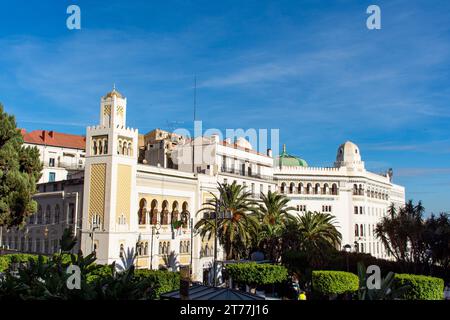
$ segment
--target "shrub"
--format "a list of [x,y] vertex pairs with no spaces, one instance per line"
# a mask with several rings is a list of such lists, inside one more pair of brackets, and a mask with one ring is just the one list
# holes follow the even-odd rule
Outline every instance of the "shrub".
[[93,283],[106,277],[112,276],[112,265],[94,265],[87,275],[86,279],[88,283]]
[[134,277],[138,281],[143,281],[146,287],[150,288],[152,292],[151,295],[151,299],[159,299],[160,295],[167,292],[178,290],[180,285],[180,274],[177,272],[172,272],[160,270],[139,269],[135,271]]
[[394,287],[408,286],[404,293],[400,296],[401,299],[412,300],[443,300],[444,283],[444,279],[427,276],[408,274],[396,274],[394,280]]
[[[25,254],[19,253],[21,254],[8,254],[0,256],[0,272],[4,272],[8,270],[12,263],[26,263],[31,259],[35,261],[39,260],[38,259],[38,255],[29,254]],[[49,259],[46,257],[44,257],[44,260]]]
[[341,271],[312,271],[312,289],[314,293],[318,293],[320,295],[330,295],[348,293],[354,292],[358,290],[359,286],[359,281],[358,276],[352,273]]
[[235,281],[239,283],[253,286],[258,285],[262,285],[278,283],[285,281],[288,277],[288,273],[286,268],[282,266],[270,264],[259,264],[252,262],[248,263],[244,263],[230,264],[226,266],[226,270],[229,276]]

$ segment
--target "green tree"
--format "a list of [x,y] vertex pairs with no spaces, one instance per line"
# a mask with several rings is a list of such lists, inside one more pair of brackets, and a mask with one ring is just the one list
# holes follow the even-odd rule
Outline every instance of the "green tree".
[[260,230],[258,236],[258,247],[262,249],[267,255],[269,259],[275,262],[279,260],[282,250],[282,244],[281,237],[287,223],[294,218],[288,212],[295,209],[288,206],[289,199],[284,195],[274,192],[268,191],[267,195],[262,193],[261,196],[262,203],[259,205],[258,216],[260,223]]
[[405,263],[409,262],[417,264],[425,262],[427,259],[426,246],[423,238],[424,234],[424,222],[422,218],[424,212],[424,208],[419,200],[416,206],[410,199],[403,208],[398,209],[392,204],[388,210],[389,214],[383,218],[381,222],[377,224],[375,231],[376,236],[380,239],[388,252],[398,261]]
[[28,216],[36,212],[37,204],[32,198],[36,190],[36,184],[40,177],[42,166],[39,159],[39,151],[34,147],[24,147],[22,135],[17,128],[14,116],[10,115],[4,112],[3,105],[0,104],[0,206],[0,226],[17,226],[22,224]]
[[239,259],[243,256],[247,255],[253,239],[256,237],[258,230],[258,220],[254,214],[257,203],[250,199],[251,193],[246,191],[243,187],[233,182],[233,184],[218,184],[219,195],[211,194],[212,198],[203,204],[203,208],[199,210],[199,214],[204,214],[203,218],[196,223],[195,228],[199,233],[203,239],[211,239],[214,235],[216,231],[215,212],[218,211],[217,224],[218,241],[224,248],[227,259]]
[[450,215],[445,213],[441,213],[438,217],[431,215],[431,217],[425,221],[425,228],[423,238],[429,251],[431,252],[430,261],[432,265],[439,265],[446,269],[450,268]]
[[335,217],[331,214],[314,212],[308,212],[303,215],[297,217],[287,225],[283,237],[283,251],[290,250],[297,250],[305,253],[311,267],[314,268],[322,267],[323,263],[332,251],[335,251],[341,242],[342,236],[337,229]]

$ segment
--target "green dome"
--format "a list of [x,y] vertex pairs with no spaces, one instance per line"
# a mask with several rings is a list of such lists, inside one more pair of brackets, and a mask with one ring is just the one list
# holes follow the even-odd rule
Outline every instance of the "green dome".
[[286,147],[287,146],[283,145],[283,150],[281,154],[275,160],[275,165],[278,166],[290,166],[303,167],[307,167],[308,165],[306,161],[305,160],[295,156],[291,155],[289,155],[286,151]]

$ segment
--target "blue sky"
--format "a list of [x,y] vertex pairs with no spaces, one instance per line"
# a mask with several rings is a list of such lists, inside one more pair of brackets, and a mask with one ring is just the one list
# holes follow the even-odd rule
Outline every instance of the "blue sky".
[[[7,111],[15,114],[20,126],[28,129],[52,129],[65,132],[84,134],[86,126],[98,123],[99,97],[111,89],[113,82],[128,99],[128,124],[145,133],[156,127],[167,128],[192,125],[193,77],[197,75],[197,118],[203,120],[203,127],[228,128],[280,128],[281,142],[287,144],[288,152],[304,157],[312,166],[332,165],[339,144],[350,139],[359,145],[367,167],[376,173],[394,167],[394,181],[407,187],[407,198],[423,201],[428,212],[450,211],[450,2],[446,1],[316,0],[278,1],[133,1],[57,1],[0,1],[0,99]],[[366,9],[372,3],[381,7],[382,30],[369,31],[366,27]],[[72,3],[81,7],[82,29],[71,31],[66,28],[66,9]]]

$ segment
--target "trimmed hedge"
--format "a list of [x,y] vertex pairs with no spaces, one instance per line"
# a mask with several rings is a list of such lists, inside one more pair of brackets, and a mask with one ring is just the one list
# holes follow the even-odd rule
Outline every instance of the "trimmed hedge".
[[247,263],[239,263],[226,265],[226,271],[228,275],[232,278],[234,282],[250,285],[264,285],[278,283],[282,282],[286,280],[288,276],[288,272],[286,268],[282,266],[278,265],[268,264],[259,264],[252,262]]
[[[0,257],[0,272],[4,272],[8,270],[12,263],[25,263],[29,261],[31,259],[35,261],[39,260],[38,259],[38,255],[30,254],[21,254],[23,253],[16,254],[12,253],[14,254],[10,254],[2,255]],[[48,259],[48,258],[44,256],[44,259]]]
[[162,270],[136,269],[134,275],[135,279],[139,281],[143,280],[150,287],[152,291],[151,295],[151,299],[159,299],[161,294],[179,289],[180,285],[180,272],[173,272]]
[[394,286],[397,287],[408,286],[407,290],[398,298],[409,300],[443,300],[444,280],[440,278],[433,277],[420,275],[406,274],[396,274],[394,278]]
[[323,295],[328,295],[348,293],[354,292],[359,289],[359,281],[358,276],[352,273],[341,271],[312,271],[312,288],[313,292]]

